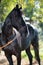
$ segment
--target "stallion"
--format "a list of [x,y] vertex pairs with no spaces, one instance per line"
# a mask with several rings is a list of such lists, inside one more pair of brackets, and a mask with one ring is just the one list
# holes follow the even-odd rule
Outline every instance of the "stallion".
[[[21,65],[21,52],[22,50],[25,50],[28,56],[29,59],[30,61],[30,65],[32,65],[32,55],[30,51],[30,44],[32,44],[33,47],[35,51],[35,56],[37,61],[38,61],[39,64],[40,65],[40,57],[39,57],[38,33],[37,30],[35,29],[30,24],[26,24],[25,21],[24,21],[22,16],[21,8],[19,8],[19,6],[17,4],[16,7],[9,14],[6,19],[5,19],[4,26],[2,27],[2,37],[5,35],[5,38],[6,40],[5,41],[8,42],[8,40],[9,38],[7,39],[7,37],[12,36],[10,35],[13,32],[10,30],[10,28],[12,29],[11,27],[14,27],[19,32],[20,35],[20,39],[17,41],[15,39],[14,41],[13,44],[10,45],[10,46],[8,45],[8,47],[6,47],[7,48],[6,51],[5,51],[5,49],[4,50],[5,51],[5,54],[8,60],[10,65],[13,65],[12,58],[11,57],[13,54],[17,56],[17,65]],[[9,26],[6,26],[8,25],[11,24],[10,28],[9,28]],[[22,40],[18,43],[19,40]],[[4,43],[6,43],[3,41]],[[13,37],[14,37],[14,34]],[[9,31],[8,30],[9,29]],[[13,45],[13,44],[15,44]],[[16,45],[16,44],[18,44]],[[15,46],[13,47],[13,46]],[[9,52],[9,51],[11,51]],[[7,29],[8,28],[8,29]],[[1,38],[2,39],[2,38]],[[1,42],[2,42],[2,41]],[[11,45],[12,45],[12,46]],[[16,54],[17,54],[17,55]]]

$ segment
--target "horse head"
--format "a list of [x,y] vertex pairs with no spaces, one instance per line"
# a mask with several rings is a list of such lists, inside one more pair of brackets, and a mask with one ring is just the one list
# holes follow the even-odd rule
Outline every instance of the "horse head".
[[22,17],[22,10],[21,12],[22,7],[19,7],[18,3],[16,6],[10,13],[7,17],[5,21],[5,22],[9,22],[7,20],[9,17],[11,24],[12,22],[12,26],[16,28],[18,31],[21,27],[25,26],[26,26],[26,25]]
[[18,3],[14,9],[16,11],[16,15],[17,13],[19,17],[20,16],[22,15],[22,10],[21,12],[22,7],[19,7]]

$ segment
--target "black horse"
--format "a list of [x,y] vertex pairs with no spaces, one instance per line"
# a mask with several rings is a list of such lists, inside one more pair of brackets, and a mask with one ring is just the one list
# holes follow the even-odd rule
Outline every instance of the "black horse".
[[[2,33],[3,33],[3,31],[6,31],[4,32],[6,35],[5,35],[5,38],[7,40],[6,42],[8,42],[8,39],[6,38],[8,33],[11,33],[11,30],[9,29],[9,31],[7,31],[6,26],[8,29],[9,27],[7,26],[9,24],[9,21],[11,23],[11,26],[12,26],[17,29],[17,31],[19,31],[20,34],[20,37],[21,37],[21,43],[18,44],[21,44],[21,45],[19,45],[20,48],[17,47],[17,45],[16,46],[14,46],[14,48],[16,47],[18,49],[17,55],[18,54],[17,60],[18,62],[17,63],[19,65],[21,64],[21,52],[22,50],[26,50],[26,52],[29,58],[30,61],[30,65],[32,65],[32,55],[30,51],[30,44],[32,44],[34,48],[35,51],[35,56],[39,64],[40,65],[40,58],[39,57],[38,33],[37,30],[32,27],[30,24],[28,24],[26,25],[22,17],[22,12],[21,12],[21,8],[18,7],[18,5],[16,5],[16,7],[11,11],[11,13],[8,15],[4,23],[4,27],[2,28]],[[14,54],[13,53],[10,55],[9,49],[5,51],[5,54],[10,64],[10,65],[13,65],[13,63],[12,63],[11,55]],[[15,51],[14,53],[17,51],[15,49],[12,50]],[[13,47],[10,47],[10,49]],[[14,44],[16,43],[14,42]],[[7,32],[9,32],[7,33]],[[8,36],[10,36],[8,35]],[[9,52],[9,54],[8,53]],[[4,34],[3,34],[4,35]],[[18,43],[18,42],[17,42]],[[8,52],[7,51],[8,51]]]

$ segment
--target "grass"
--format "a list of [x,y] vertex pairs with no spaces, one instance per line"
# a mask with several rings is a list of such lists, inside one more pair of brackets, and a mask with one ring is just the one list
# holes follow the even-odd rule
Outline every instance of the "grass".
[[[22,58],[28,59],[27,55],[24,50],[21,54],[22,56]],[[40,51],[39,55],[40,53],[40,57],[43,61],[43,52]],[[33,49],[31,52],[33,56],[34,59],[35,57],[35,55]]]

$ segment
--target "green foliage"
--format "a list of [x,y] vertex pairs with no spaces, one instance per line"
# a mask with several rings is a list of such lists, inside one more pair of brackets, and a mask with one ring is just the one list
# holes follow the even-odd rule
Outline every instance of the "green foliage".
[[[43,22],[43,0],[1,0],[0,5],[0,21],[4,21],[6,17],[9,13],[15,6],[18,2],[19,5],[22,5],[23,11],[26,16],[30,17],[30,19],[36,20],[40,20],[38,21]],[[35,5],[35,3],[36,3],[36,4]],[[39,4],[39,5],[38,6],[38,4]],[[38,9],[38,7],[39,7],[39,8]]]
[[26,4],[26,8],[25,6],[24,11],[25,15],[31,18],[33,15],[33,10],[35,3],[34,5],[34,0],[27,0]]
[[[3,21],[11,10],[12,10],[15,5],[14,6],[14,1],[10,0],[2,0],[0,4],[0,20]],[[15,0],[15,1],[16,1],[17,0]]]

